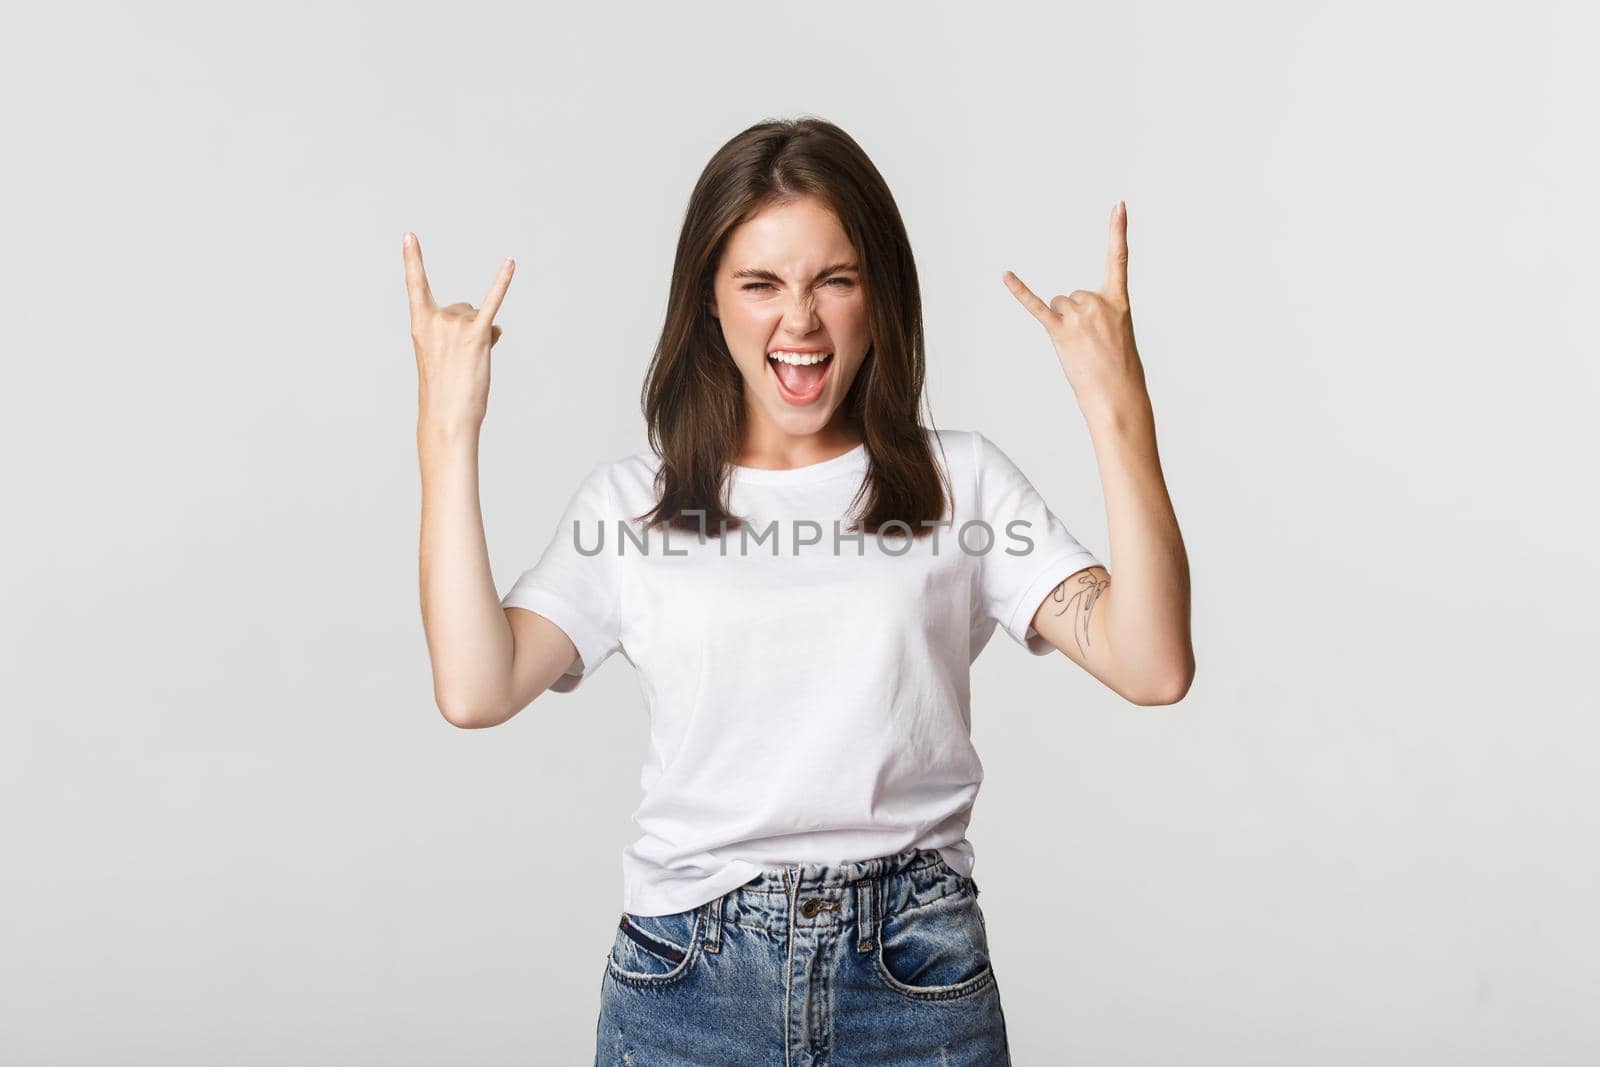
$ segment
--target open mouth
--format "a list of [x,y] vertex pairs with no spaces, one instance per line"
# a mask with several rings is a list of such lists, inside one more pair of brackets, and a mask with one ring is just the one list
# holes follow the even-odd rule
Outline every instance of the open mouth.
[[787,357],[794,357],[806,362],[794,362],[779,358],[779,351],[767,354],[767,365],[774,375],[780,397],[790,404],[803,405],[811,403],[818,399],[826,387],[833,363],[833,353],[783,353]]

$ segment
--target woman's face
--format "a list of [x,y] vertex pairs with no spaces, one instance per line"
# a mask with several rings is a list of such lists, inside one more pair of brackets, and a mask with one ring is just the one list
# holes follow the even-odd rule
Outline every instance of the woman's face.
[[[714,279],[712,309],[743,379],[748,421],[747,449],[783,450],[786,438],[813,435],[829,428],[850,387],[870,345],[867,302],[856,252],[834,213],[818,199],[809,197],[767,208],[737,227],[730,235]],[[794,349],[806,361],[828,354],[820,365],[784,367],[774,355]]]

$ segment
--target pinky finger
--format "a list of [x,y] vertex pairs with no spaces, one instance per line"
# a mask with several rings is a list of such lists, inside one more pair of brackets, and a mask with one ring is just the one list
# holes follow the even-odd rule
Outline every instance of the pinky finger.
[[509,258],[503,263],[500,271],[485,298],[478,316],[483,322],[491,322],[498,311],[511,280],[515,267],[515,261]]

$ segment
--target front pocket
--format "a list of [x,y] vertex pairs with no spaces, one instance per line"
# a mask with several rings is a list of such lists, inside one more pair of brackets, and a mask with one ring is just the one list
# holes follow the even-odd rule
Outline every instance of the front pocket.
[[964,887],[924,905],[883,917],[879,924],[879,934],[874,955],[876,968],[886,985],[907,996],[919,999],[949,999],[978,992],[994,982],[983,918],[974,892]]
[[701,928],[701,909],[695,908],[682,912],[659,916],[640,916],[622,912],[607,963],[609,973],[620,981],[637,986],[655,986],[673,983],[686,976],[698,956],[697,945]]

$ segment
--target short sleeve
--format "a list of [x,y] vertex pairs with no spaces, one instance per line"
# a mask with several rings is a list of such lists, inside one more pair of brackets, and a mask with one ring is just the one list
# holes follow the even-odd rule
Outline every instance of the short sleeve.
[[501,601],[502,607],[524,608],[545,617],[560,627],[574,644],[581,661],[555,680],[549,689],[568,693],[594,672],[607,657],[620,648],[619,567],[615,511],[605,462],[595,467],[575,491],[539,561],[522,573]]
[[[1013,461],[979,432],[973,431],[978,510],[994,537],[988,551],[980,555],[981,610],[1035,656],[1054,652],[1055,648],[1032,627],[1033,616],[1049,592],[1066,578],[1087,567],[1104,564],[1076,540]],[[976,547],[975,534],[964,539]]]

